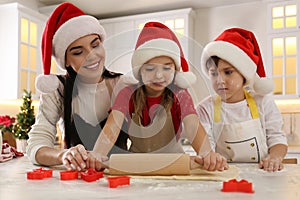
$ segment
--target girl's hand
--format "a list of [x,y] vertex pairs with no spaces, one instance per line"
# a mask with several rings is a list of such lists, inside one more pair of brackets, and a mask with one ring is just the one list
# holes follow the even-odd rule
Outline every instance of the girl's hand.
[[84,146],[80,144],[79,145],[72,147],[64,152],[62,156],[62,161],[63,165],[68,169],[66,170],[72,170],[72,169],[80,171],[86,169],[87,165],[86,166],[86,161],[88,158],[88,154]]
[[266,171],[272,172],[279,171],[283,169],[283,162],[282,164],[283,159],[281,157],[277,157],[268,155],[265,159],[261,160],[259,164],[259,168],[260,168]]
[[102,162],[104,162],[108,160],[108,157],[107,156],[103,156],[99,154],[92,151],[89,151],[88,154],[88,159],[86,160],[87,168],[88,170],[88,168],[92,168],[96,170],[97,171],[101,171],[105,169],[103,168],[108,168],[108,166],[107,166]]
[[201,165],[202,165],[202,169],[204,169],[208,171],[216,171],[216,170],[220,171],[227,170],[229,167],[227,163],[227,162],[226,158],[222,156],[218,153],[216,153],[212,151],[211,150],[208,154],[203,157],[199,156],[196,156],[194,159],[194,161]]

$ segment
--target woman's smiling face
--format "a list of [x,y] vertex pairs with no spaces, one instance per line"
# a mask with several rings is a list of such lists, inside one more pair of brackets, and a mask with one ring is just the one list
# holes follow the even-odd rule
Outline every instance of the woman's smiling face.
[[104,67],[105,55],[105,51],[102,43],[98,35],[92,34],[80,38],[76,40],[70,44],[66,51],[66,67],[70,66],[78,73],[80,80],[89,83],[96,83],[100,81],[101,77]]

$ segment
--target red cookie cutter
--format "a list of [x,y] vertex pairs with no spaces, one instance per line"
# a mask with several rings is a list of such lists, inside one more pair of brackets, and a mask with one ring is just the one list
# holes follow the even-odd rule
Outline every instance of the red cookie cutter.
[[83,180],[87,182],[92,182],[98,180],[103,177],[103,172],[98,172],[94,169],[93,168],[89,168],[88,170],[84,172],[80,172],[81,178]]
[[247,180],[242,179],[244,180],[237,181],[236,179],[232,179],[227,182],[223,182],[223,189],[220,191],[225,192],[239,192],[250,193],[254,193],[254,190],[252,188],[252,183],[247,181]]
[[111,188],[117,188],[115,187],[126,185],[130,185],[130,177],[128,176],[117,176],[115,177],[107,177],[108,182],[108,186]]
[[78,171],[72,170],[66,170],[68,171],[64,171],[60,172],[60,179],[63,180],[73,180],[78,179]]
[[38,168],[36,169],[35,169],[31,172],[27,172],[27,179],[34,180],[40,180],[45,178],[49,178],[52,177],[52,172],[54,171],[50,170],[46,170],[42,168]]

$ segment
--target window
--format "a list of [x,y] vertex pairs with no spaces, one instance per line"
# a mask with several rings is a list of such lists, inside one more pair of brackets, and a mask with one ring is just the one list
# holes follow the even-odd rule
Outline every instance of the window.
[[278,96],[293,98],[295,97],[299,97],[300,93],[300,87],[299,83],[300,81],[299,68],[300,70],[299,61],[299,42],[300,36],[299,25],[299,6],[296,1],[283,1],[278,3],[269,5],[269,16],[270,21],[269,32],[269,42],[271,51],[269,51],[270,63],[271,68],[272,72],[272,77],[274,81],[274,94]]
[[33,95],[34,94],[36,93],[35,86],[35,79],[37,75],[37,58],[38,58],[37,54],[39,50],[37,46],[38,44],[38,36],[37,23],[26,18],[21,18],[21,30],[20,28],[21,33],[20,56],[20,63],[21,61],[20,70],[20,79],[19,92],[19,96],[22,96],[24,89],[31,91]]
[[275,29],[276,29],[295,28],[297,25],[297,6],[296,4],[293,4],[289,5],[281,5],[272,7],[272,28]]

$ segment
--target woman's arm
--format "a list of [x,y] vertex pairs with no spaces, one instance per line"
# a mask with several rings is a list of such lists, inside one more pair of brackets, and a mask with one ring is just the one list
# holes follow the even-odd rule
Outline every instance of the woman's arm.
[[93,151],[96,155],[98,154],[106,156],[112,148],[116,141],[120,133],[124,119],[125,118],[123,113],[117,110],[112,110],[108,117],[107,121],[98,138],[93,149]]
[[[31,161],[35,164],[49,165],[59,162],[56,160],[57,156],[57,150],[54,150],[54,146],[57,130],[56,125],[61,115],[62,111],[62,98],[58,92],[59,91],[55,91],[55,92],[47,94],[42,94],[40,100],[39,108],[38,112],[36,116],[36,121],[29,133],[29,137],[27,149],[27,154]],[[41,159],[44,155],[45,151],[39,151],[42,147],[46,147],[49,149],[53,149],[56,153],[54,154],[47,154],[46,159]],[[51,160],[50,162],[47,160]]]
[[47,166],[60,165],[63,163],[62,160],[64,152],[68,151],[66,150],[68,149],[62,149],[62,150],[51,148],[53,147],[48,147],[44,146],[39,149],[36,154],[36,158],[35,158],[37,162],[43,165]]

